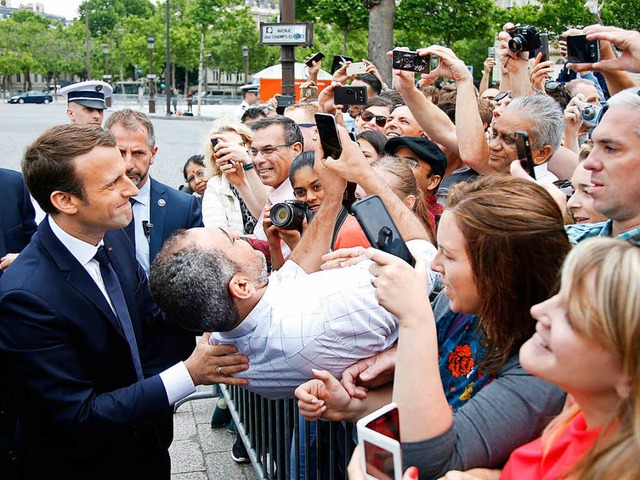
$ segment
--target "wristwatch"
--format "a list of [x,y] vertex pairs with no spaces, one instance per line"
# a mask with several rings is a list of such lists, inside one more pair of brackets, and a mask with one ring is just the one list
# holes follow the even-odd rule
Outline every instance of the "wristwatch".
[[253,163],[249,163],[247,164],[243,164],[243,167],[242,167],[244,171],[247,171],[254,168],[254,164]]

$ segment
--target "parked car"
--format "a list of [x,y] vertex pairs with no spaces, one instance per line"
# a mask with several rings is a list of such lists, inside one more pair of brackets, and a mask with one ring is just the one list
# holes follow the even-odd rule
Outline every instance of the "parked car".
[[53,98],[49,93],[44,92],[28,91],[12,97],[8,101],[8,103],[18,104],[31,103],[42,103],[47,104],[52,102]]

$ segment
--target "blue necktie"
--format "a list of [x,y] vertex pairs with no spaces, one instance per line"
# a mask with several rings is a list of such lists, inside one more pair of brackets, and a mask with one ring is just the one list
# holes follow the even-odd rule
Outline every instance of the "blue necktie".
[[136,340],[131,320],[121,286],[111,264],[107,253],[103,246],[100,246],[94,257],[100,265],[100,270],[105,286],[114,308],[117,316],[130,348],[133,361],[139,381],[144,379]]
[[127,225],[124,229],[126,233],[129,237],[134,246],[134,250],[135,248],[135,219],[133,213],[133,207],[136,202],[136,200],[132,198],[128,198],[132,208],[132,218],[130,224]]

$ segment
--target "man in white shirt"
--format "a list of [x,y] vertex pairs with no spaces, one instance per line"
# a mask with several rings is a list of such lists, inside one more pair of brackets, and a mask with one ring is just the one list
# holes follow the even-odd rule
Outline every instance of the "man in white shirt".
[[122,229],[132,220],[129,199],[139,191],[127,176],[125,165],[111,133],[91,126],[65,125],[49,129],[28,148],[23,159],[23,175],[31,194],[47,214],[31,241],[0,281],[0,349],[11,377],[19,425],[16,434],[17,451],[27,478],[51,477],[70,478],[118,478],[133,477],[170,479],[170,460],[168,449],[172,439],[172,405],[195,390],[195,385],[217,383],[222,379],[218,367],[232,371],[246,369],[246,356],[221,356],[230,350],[208,344],[208,335],[197,345],[191,356],[157,375],[149,375],[139,353],[142,331],[164,328],[165,318],[149,296],[147,278],[137,262],[129,240]]
[[234,238],[221,229],[196,229],[180,232],[166,244],[152,265],[150,280],[153,296],[170,317],[190,327],[215,331],[211,341],[223,344],[231,343],[248,356],[250,367],[244,376],[249,379],[249,389],[271,398],[292,397],[295,387],[312,377],[311,368],[326,369],[337,374],[360,359],[389,348],[397,339],[397,319],[378,304],[366,263],[321,272],[322,255],[329,251],[334,223],[342,207],[342,198],[347,180],[358,183],[368,192],[379,194],[413,253],[430,261],[436,253],[435,247],[426,241],[427,234],[422,225],[371,167],[357,145],[349,139],[345,129],[339,128],[344,154],[337,160],[323,160],[319,152],[316,159],[316,169],[325,192],[324,201],[290,257],[280,270],[267,277],[265,257],[240,238]]

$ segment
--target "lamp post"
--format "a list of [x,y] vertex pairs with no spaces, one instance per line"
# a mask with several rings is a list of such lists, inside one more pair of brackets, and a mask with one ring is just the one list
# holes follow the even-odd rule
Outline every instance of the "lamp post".
[[[104,63],[105,63],[103,79],[105,82],[110,84],[111,76],[109,73],[108,57],[109,51],[109,45],[105,42],[102,46],[104,57]],[[109,107],[111,106],[111,97],[107,97],[105,100],[106,106]]]
[[244,69],[244,84],[246,85],[248,84],[249,70],[249,50],[246,44],[242,46],[242,50]]
[[149,72],[147,76],[149,80],[150,89],[149,104],[149,113],[155,113],[155,101],[154,92],[155,76],[153,73],[153,51],[155,40],[153,35],[149,35],[148,38],[149,60]]

